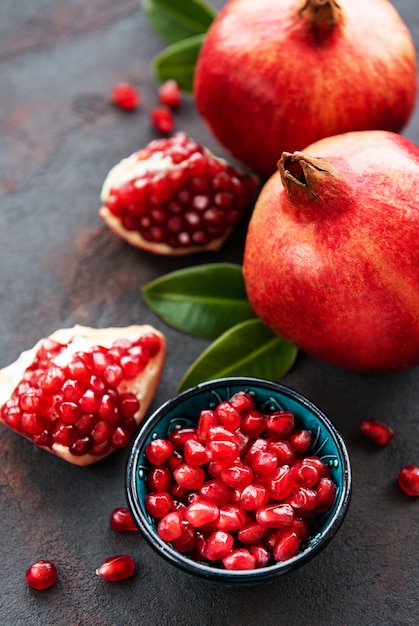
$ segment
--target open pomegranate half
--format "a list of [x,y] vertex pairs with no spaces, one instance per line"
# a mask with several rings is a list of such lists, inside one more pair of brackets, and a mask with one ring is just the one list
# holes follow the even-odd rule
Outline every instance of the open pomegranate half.
[[101,195],[103,205],[98,213],[113,231],[134,246],[162,255],[185,255],[206,250],[217,251],[230,235],[242,217],[251,207],[258,185],[256,178],[246,174],[214,155],[207,149],[183,132],[179,132],[172,137],[153,140],[143,149],[124,159],[112,168],[104,182]]
[[110,328],[96,329],[77,325],[72,328],[61,329],[41,340],[30,350],[22,352],[16,361],[0,371],[0,421],[37,445],[76,465],[85,466],[101,460],[117,449],[125,447],[129,442],[137,426],[144,416],[155,394],[165,361],[165,339],[163,334],[149,325],[135,325],[123,328]]

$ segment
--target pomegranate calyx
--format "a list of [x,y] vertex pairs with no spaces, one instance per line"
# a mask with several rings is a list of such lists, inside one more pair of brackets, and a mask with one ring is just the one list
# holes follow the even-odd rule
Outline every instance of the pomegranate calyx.
[[[312,205],[313,201],[317,201],[324,200],[333,193],[332,178],[336,178],[334,168],[324,159],[314,157],[299,151],[293,153],[283,152],[277,164],[277,165],[282,182],[291,202],[296,209],[302,205]],[[343,191],[339,189],[339,195]]]
[[307,20],[312,28],[316,30],[320,28],[329,30],[334,28],[340,20],[342,12],[339,3],[334,0],[307,0],[299,11],[299,15]]

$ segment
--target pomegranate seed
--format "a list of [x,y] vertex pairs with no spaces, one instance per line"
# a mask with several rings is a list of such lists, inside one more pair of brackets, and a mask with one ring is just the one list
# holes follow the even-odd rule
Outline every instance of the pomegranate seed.
[[105,559],[101,566],[96,569],[96,574],[102,579],[109,582],[118,581],[132,577],[135,571],[135,564],[133,558],[127,554],[121,554],[112,556]]
[[214,426],[209,429],[207,439],[208,444],[213,441],[228,441],[234,443],[239,447],[241,443],[241,439],[238,433],[230,431],[222,426]]
[[250,545],[249,550],[250,554],[255,557],[255,568],[259,568],[264,567],[268,565],[271,558],[270,552],[262,545]]
[[187,507],[184,514],[184,518],[195,528],[210,524],[216,521],[219,516],[219,508],[212,502],[201,500],[197,500]]
[[200,442],[206,443],[207,441],[208,433],[210,428],[217,425],[218,421],[213,410],[202,410],[199,417],[197,429],[197,437]]
[[299,486],[312,487],[318,482],[319,476],[318,468],[311,464],[302,461],[294,464],[290,470],[290,476],[291,480],[295,486]]
[[208,458],[205,446],[201,443],[193,439],[190,439],[185,442],[184,449],[184,456],[185,460],[188,464],[201,465],[207,462]]
[[255,556],[251,554],[249,550],[245,548],[238,548],[238,549],[231,551],[227,556],[223,557],[222,562],[224,566],[227,570],[250,570],[255,568],[256,560]]
[[392,440],[394,436],[394,432],[392,428],[386,424],[378,420],[374,419],[367,419],[362,422],[360,429],[362,434],[370,441],[379,445],[384,446],[388,445]]
[[150,113],[150,120],[152,125],[157,132],[164,135],[169,134],[173,131],[175,123],[174,122],[174,118],[171,109],[167,106],[163,105],[158,107],[153,108]]
[[253,470],[244,464],[237,463],[226,468],[221,471],[221,477],[224,483],[230,487],[242,489],[251,483],[253,479]]
[[135,531],[139,531],[134,521],[128,508],[126,507],[117,507],[111,513],[109,522],[112,530],[116,532]]
[[294,416],[291,412],[287,411],[277,411],[265,417],[265,429],[269,436],[279,439],[283,438],[288,436],[294,428],[295,422]]
[[158,466],[150,470],[147,480],[150,490],[158,492],[165,491],[169,491],[171,485],[172,479],[172,474],[169,468],[162,466]]
[[154,465],[160,465],[164,463],[169,457],[172,453],[174,449],[173,444],[166,439],[158,438],[153,440],[147,444],[145,450],[145,454],[150,462]]
[[289,496],[287,497],[286,502],[296,509],[307,510],[309,511],[315,509],[317,502],[317,494],[315,490],[310,488],[304,487],[299,487],[292,490]]
[[181,104],[182,100],[182,93],[177,82],[173,79],[169,79],[160,86],[158,90],[158,97],[161,103],[171,108],[177,108]]
[[294,512],[292,507],[288,504],[274,504],[261,507],[256,513],[256,521],[262,526],[268,528],[278,528],[290,525],[294,518]]
[[158,535],[165,541],[172,541],[179,538],[182,533],[182,525],[183,517],[181,511],[171,511],[164,516],[160,521],[157,528]]
[[249,436],[253,437],[257,437],[264,431],[265,425],[265,419],[264,415],[259,410],[253,409],[248,412],[243,418],[241,422],[240,427],[241,431]]
[[260,542],[267,533],[267,528],[262,526],[255,521],[244,525],[239,529],[238,535],[238,539],[244,544],[256,544]]
[[244,510],[256,510],[265,505],[269,498],[269,494],[267,489],[263,486],[255,484],[251,484],[246,486],[241,493],[240,500],[240,504]]
[[276,455],[271,452],[267,450],[258,451],[252,456],[251,461],[251,466],[253,470],[257,473],[265,476],[270,474],[274,471],[277,466],[278,462]]
[[269,441],[267,445],[267,451],[274,453],[278,460],[278,465],[293,465],[296,460],[296,454],[291,444],[288,440],[279,440],[277,441]]
[[299,534],[293,529],[287,529],[281,529],[277,534],[277,538],[273,550],[273,555],[275,560],[280,562],[288,560],[293,557],[298,553],[300,547],[301,541]]
[[255,401],[253,397],[249,392],[243,391],[239,391],[232,396],[229,400],[229,403],[242,415],[244,415],[255,408]]
[[315,508],[313,509],[317,512],[327,512],[331,508],[334,501],[335,495],[335,486],[333,482],[330,478],[325,477],[321,477],[316,485],[315,490],[317,495]]
[[140,95],[137,89],[132,85],[128,83],[118,83],[112,88],[111,93],[111,101],[118,107],[122,109],[129,110],[134,110],[139,107],[140,101]]
[[306,456],[302,461],[304,465],[313,467],[317,469],[319,477],[330,477],[330,470],[327,466],[319,457],[313,456]]
[[310,447],[313,439],[313,435],[309,430],[305,429],[301,429],[299,430],[295,430],[289,435],[288,440],[294,450],[298,455],[302,455],[306,453]]
[[219,507],[219,517],[216,523],[217,529],[228,531],[232,531],[239,530],[244,524],[246,520],[246,513],[240,506],[227,504]]
[[56,565],[49,560],[41,559],[31,564],[26,572],[25,579],[26,584],[32,588],[38,590],[42,590],[50,587],[57,581],[58,571]]
[[169,433],[169,439],[175,449],[183,449],[184,446],[187,440],[190,439],[198,440],[197,432],[195,428],[176,428]]
[[148,513],[156,518],[162,518],[170,512],[174,507],[174,502],[173,498],[171,494],[167,492],[154,492],[146,494],[145,500],[145,506]]
[[223,441],[213,440],[208,443],[206,450],[207,450],[207,460],[209,459],[216,462],[221,462],[225,466],[230,464],[236,460],[239,452],[238,444],[230,441]]
[[173,476],[175,480],[179,485],[188,489],[194,489],[198,490],[202,485],[205,479],[205,474],[204,470],[197,466],[190,465],[186,463],[176,468],[173,472]]
[[212,502],[218,506],[220,506],[228,503],[230,500],[232,490],[226,485],[222,481],[214,479],[210,481],[205,482],[201,487],[199,493],[203,498]]
[[289,495],[293,487],[291,479],[290,468],[288,465],[282,465],[276,469],[268,476],[267,483],[267,487],[271,497],[277,500],[282,500]]
[[408,464],[401,469],[398,475],[398,483],[400,487],[407,495],[412,496],[419,496],[419,467],[413,464]]
[[240,426],[241,420],[241,415],[238,410],[235,409],[230,402],[223,402],[218,404],[216,409],[215,414],[218,420],[226,430],[234,431]]
[[205,557],[210,561],[221,559],[228,555],[232,550],[234,543],[234,537],[229,533],[224,531],[216,530],[207,537],[204,552]]
[[195,530],[191,524],[187,520],[183,520],[181,526],[181,534],[178,538],[173,540],[172,544],[175,549],[182,553],[190,552],[194,548],[196,540],[196,535]]

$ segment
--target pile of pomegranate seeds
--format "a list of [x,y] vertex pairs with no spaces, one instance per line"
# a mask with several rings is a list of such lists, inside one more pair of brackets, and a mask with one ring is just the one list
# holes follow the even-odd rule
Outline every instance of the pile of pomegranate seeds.
[[160,254],[185,254],[206,249],[215,250],[219,248],[251,206],[257,187],[255,178],[246,174],[217,157],[182,131],[172,137],[153,140],[143,149],[123,160],[110,171],[103,185],[102,194],[103,205],[99,213],[112,229],[132,244]]
[[335,486],[328,467],[320,458],[309,454],[312,436],[310,431],[295,428],[295,417],[290,411],[281,410],[265,413],[257,409],[252,395],[243,390],[235,394],[227,401],[220,402],[214,410],[206,409],[201,411],[196,428],[177,427],[165,438],[157,438],[146,444],[145,453],[150,465],[147,478],[149,490],[145,502],[146,509],[156,523],[159,536],[180,552],[186,553],[196,560],[219,564],[230,570],[259,568],[275,562],[288,560],[297,554],[309,537],[314,522],[319,513],[325,513],[331,508],[335,497]]
[[44,559],[40,559],[30,565],[26,572],[25,579],[26,584],[32,588],[38,590],[42,590],[51,587],[57,581],[58,571],[56,565],[51,561]]
[[[8,399],[1,407],[0,418],[6,425],[23,435],[34,443],[77,464],[86,464],[128,444],[136,427],[140,408],[139,400],[134,392],[129,391],[131,385],[138,389],[140,379],[151,393],[156,383],[153,379],[160,373],[155,359],[161,358],[164,352],[163,337],[157,332],[142,332],[152,327],[135,327],[135,339],[121,338],[114,340],[109,347],[82,343],[87,337],[72,336],[66,343],[49,338],[42,341],[40,346],[34,353],[31,363],[22,373],[22,377]],[[6,379],[6,369],[1,372]],[[151,376],[147,371],[151,366]],[[143,398],[146,392],[142,389]]]
[[133,85],[126,83],[118,83],[112,88],[111,93],[111,101],[118,107],[127,110],[134,110],[139,107],[140,101],[140,96],[139,92]]
[[362,422],[360,429],[363,436],[374,443],[379,445],[384,446],[388,445],[392,440],[394,436],[394,432],[392,428],[386,424],[378,420],[374,419],[367,419]]

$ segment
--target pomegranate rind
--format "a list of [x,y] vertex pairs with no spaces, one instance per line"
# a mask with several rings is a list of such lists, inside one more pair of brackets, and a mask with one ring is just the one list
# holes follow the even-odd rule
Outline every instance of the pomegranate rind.
[[[77,351],[84,351],[94,346],[110,347],[115,340],[123,338],[135,341],[145,334],[154,333],[160,340],[160,348],[157,354],[151,358],[143,370],[134,379],[124,380],[115,388],[119,394],[129,392],[134,394],[139,402],[139,408],[133,417],[137,425],[143,420],[158,388],[166,357],[166,347],[165,336],[151,325],[145,324],[125,327],[94,328],[85,326],[77,325],[71,328],[60,329],[51,334],[48,338],[68,345],[68,349],[59,355],[60,362],[64,364],[63,360],[68,359]],[[46,339],[42,338],[30,349],[22,352],[15,362],[0,370],[0,408],[7,402],[22,379],[24,372],[33,362],[38,351]],[[51,447],[35,444],[39,447],[48,451],[73,464],[80,466],[87,466],[102,460],[117,449],[111,447],[104,455],[92,455],[88,453],[80,456],[73,455],[68,447],[54,442]],[[33,443],[24,433],[18,433]],[[0,422],[9,427],[0,417]]]

